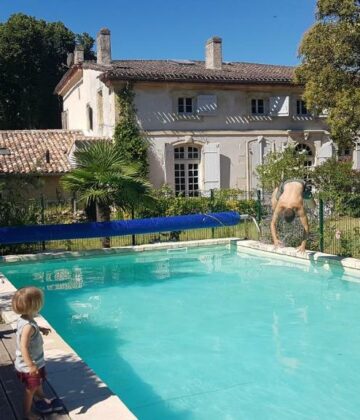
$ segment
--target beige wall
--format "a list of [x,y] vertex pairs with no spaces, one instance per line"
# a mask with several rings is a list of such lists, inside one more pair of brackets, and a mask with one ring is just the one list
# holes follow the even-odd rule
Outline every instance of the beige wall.
[[[159,187],[169,180],[169,175],[173,170],[168,167],[174,164],[165,153],[166,145],[190,141],[196,143],[203,149],[204,144],[215,143],[219,145],[220,174],[220,188],[228,188],[252,189],[257,187],[256,166],[262,162],[266,154],[271,150],[280,150],[285,144],[302,142],[311,146],[317,163],[317,154],[324,143],[329,141],[325,120],[317,116],[296,116],[296,100],[301,98],[302,89],[294,86],[243,86],[173,83],[151,83],[139,82],[134,85],[136,115],[140,126],[149,139],[151,145],[149,153],[150,171],[150,178],[155,187]],[[82,78],[64,98],[64,110],[68,110],[70,129],[83,129],[86,134],[112,136],[117,118],[116,93],[121,87],[120,83],[109,89],[98,78],[100,72],[88,69],[84,69]],[[179,116],[177,112],[177,98],[183,96],[193,96],[195,107],[198,95],[217,95],[217,109],[214,115],[199,115]],[[251,98],[265,98],[265,109],[269,107],[270,97],[289,96],[289,116],[251,115]],[[99,126],[97,95],[99,88],[103,93],[103,126]],[[86,110],[87,103],[93,108],[94,130],[89,132]],[[203,162],[200,164],[200,189],[204,186],[205,179]]]
[[[135,105],[140,125],[145,131],[160,130],[279,130],[327,129],[323,118],[308,116],[296,116],[296,100],[301,97],[301,89],[294,87],[264,87],[254,86],[222,87],[220,90],[218,86],[210,87],[195,85],[168,84],[164,83],[155,85],[137,83],[135,87]],[[192,96],[196,99],[197,95],[217,95],[217,111],[215,115],[205,116],[192,115],[188,116],[178,116],[176,107],[178,96]],[[286,117],[276,117],[268,115],[256,116],[251,115],[251,98],[263,98],[268,101],[271,96],[290,96],[290,115]]]
[[[170,149],[176,146],[185,145],[196,145],[202,150],[208,143],[215,143],[219,145],[220,180],[219,188],[238,188],[244,190],[252,190],[259,187],[256,171],[256,167],[263,162],[266,154],[272,151],[281,151],[286,145],[306,142],[299,132],[291,136],[287,131],[259,131],[250,132],[236,131],[203,132],[201,136],[188,131],[177,135],[148,133],[148,138],[150,145],[149,155],[150,169],[150,180],[155,187],[160,187],[167,182],[170,186],[174,181],[173,166],[174,162],[166,155],[166,145],[171,145]],[[330,140],[324,132],[317,132],[310,135],[306,141],[312,150],[314,157],[318,153],[322,146]],[[205,183],[204,162],[205,156],[202,152],[200,164],[200,190],[205,189]],[[318,163],[315,157],[314,165]]]
[[[101,73],[98,71],[88,69],[84,69],[82,79],[74,86],[70,90],[63,98],[63,110],[68,112],[68,129],[78,129],[83,130],[85,134],[92,136],[103,136],[108,137],[113,135],[115,123],[115,97],[114,92],[103,84],[98,78]],[[103,123],[99,124],[100,120],[98,102],[98,91],[102,90],[103,104]],[[87,111],[88,104],[93,108],[93,130],[89,130]]]

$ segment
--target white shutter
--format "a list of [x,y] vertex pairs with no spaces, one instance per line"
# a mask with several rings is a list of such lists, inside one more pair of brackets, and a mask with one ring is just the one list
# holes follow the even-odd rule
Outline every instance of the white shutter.
[[175,188],[174,175],[174,148],[172,144],[168,143],[165,144],[165,149],[164,154],[165,156],[164,161],[165,183],[171,187],[173,189]]
[[275,116],[289,116],[289,96],[277,96],[273,97],[270,97],[270,115]]
[[215,95],[199,95],[197,98],[197,111],[198,115],[203,115],[207,116],[216,115],[217,109],[217,96]]
[[334,151],[333,142],[331,141],[327,141],[327,142],[323,144],[317,154],[317,163],[320,164],[330,158],[334,155]]
[[356,170],[360,170],[360,145],[356,145],[355,150],[353,152],[353,164],[352,168]]
[[203,160],[204,164],[203,169],[204,167],[204,190],[207,192],[213,189],[220,189],[220,147],[219,143],[209,143],[204,145],[202,149]]

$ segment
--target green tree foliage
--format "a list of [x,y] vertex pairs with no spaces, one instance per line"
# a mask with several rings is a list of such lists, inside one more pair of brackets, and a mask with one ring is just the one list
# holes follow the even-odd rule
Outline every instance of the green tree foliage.
[[94,38],[92,38],[89,34],[85,32],[86,33],[78,34],[76,36],[76,44],[83,46],[84,50],[84,60],[87,61],[96,60],[96,55],[93,50],[94,42]]
[[[59,22],[50,23],[19,13],[11,16],[6,23],[0,23],[0,129],[10,129],[55,128],[60,126],[60,111],[59,100],[53,93],[56,85],[67,70],[66,63],[67,53],[74,50],[76,39],[76,35]],[[86,57],[93,57],[92,49],[93,40],[87,33],[77,36],[78,42],[84,45]]]
[[352,169],[352,163],[338,161],[335,157],[326,161],[322,164],[314,168],[313,172],[311,174],[312,183],[322,199],[330,206],[341,214],[351,215],[355,217],[360,217],[360,173]]
[[309,175],[309,171],[306,166],[305,168],[306,154],[297,152],[292,147],[288,147],[280,152],[271,152],[267,155],[263,164],[256,167],[256,169],[261,186],[267,191],[273,191],[282,182],[288,179],[295,178],[305,179]]
[[297,82],[306,84],[304,98],[309,108],[319,112],[326,110],[328,114],[328,122],[331,128],[332,137],[339,145],[348,146],[354,141],[360,129],[360,87],[359,83],[360,67],[360,0],[317,0],[317,22],[304,36],[299,51],[302,63],[296,71]]
[[116,146],[120,152],[121,156],[125,159],[126,162],[138,162],[140,169],[140,174],[145,177],[148,175],[148,160],[147,156],[148,148],[148,141],[141,135],[139,127],[136,120],[136,113],[134,105],[134,92],[130,84],[126,84],[118,94],[119,116],[119,121],[115,129],[114,139]]

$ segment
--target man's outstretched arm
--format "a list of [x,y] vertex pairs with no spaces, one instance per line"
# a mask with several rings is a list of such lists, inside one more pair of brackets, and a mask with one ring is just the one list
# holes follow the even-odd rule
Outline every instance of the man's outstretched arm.
[[280,242],[277,236],[276,225],[276,223],[280,213],[280,209],[279,205],[277,205],[273,214],[271,223],[270,227],[271,229],[271,233],[273,241],[274,246],[276,246],[276,247],[280,245]]
[[308,220],[304,207],[301,207],[299,211],[298,210],[298,215],[303,226],[304,230],[304,238],[301,244],[298,248],[297,250],[300,252],[305,252],[306,247],[306,243],[309,235],[309,225]]

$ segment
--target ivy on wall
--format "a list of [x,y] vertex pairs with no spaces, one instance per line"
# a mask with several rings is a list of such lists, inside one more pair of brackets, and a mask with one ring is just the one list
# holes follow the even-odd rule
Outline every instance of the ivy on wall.
[[114,140],[116,145],[125,161],[131,163],[138,162],[140,169],[140,176],[147,177],[149,169],[148,158],[148,142],[141,133],[136,120],[136,110],[134,104],[134,97],[135,95],[131,84],[127,83],[117,94],[117,98],[119,107],[119,119],[115,129]]

